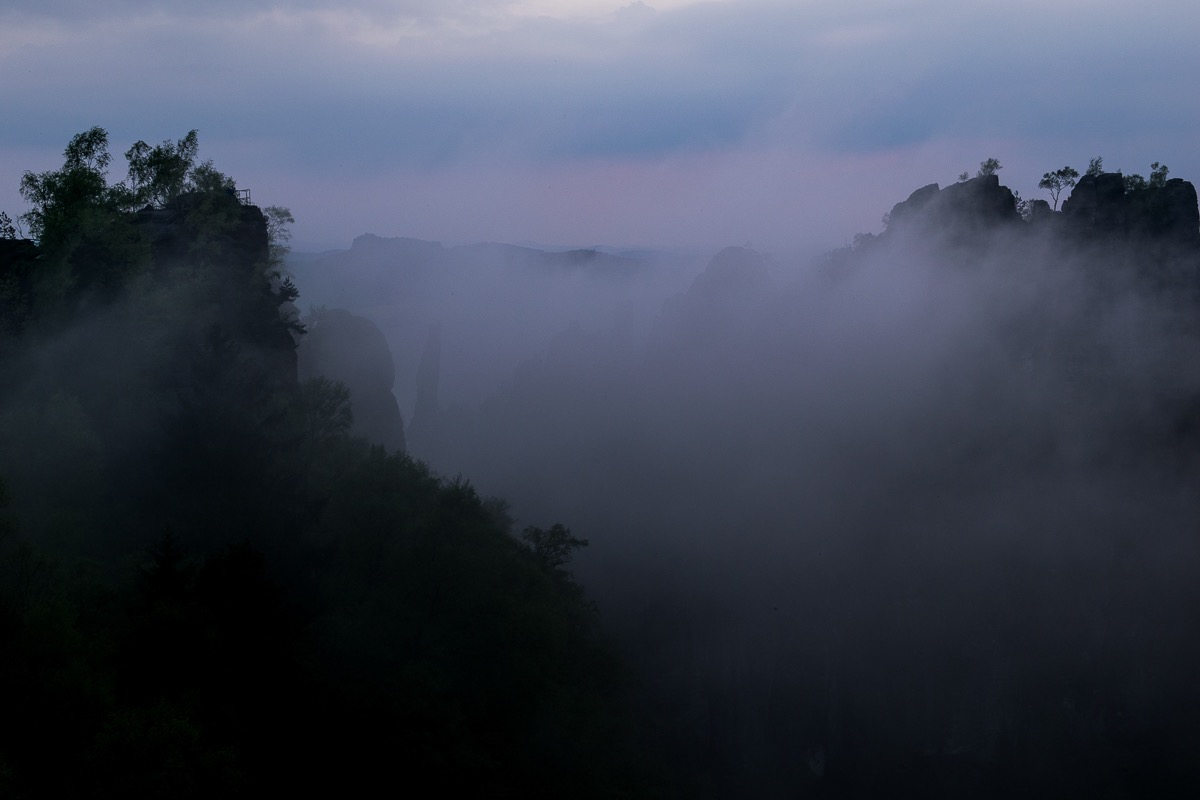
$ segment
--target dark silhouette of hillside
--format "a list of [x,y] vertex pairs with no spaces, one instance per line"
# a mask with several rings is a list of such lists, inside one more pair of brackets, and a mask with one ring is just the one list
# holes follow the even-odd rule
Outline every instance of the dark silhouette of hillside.
[[[0,795],[7,797],[253,797],[277,794],[363,794],[388,786],[433,786],[451,793],[538,797],[648,795],[660,784],[634,750],[626,668],[601,637],[594,609],[563,565],[581,541],[560,525],[517,533],[502,501],[483,499],[465,479],[446,480],[404,453],[386,343],[371,322],[341,311],[314,320],[301,380],[295,338],[304,333],[288,309],[298,294],[277,263],[268,212],[239,202],[231,181],[195,159],[195,138],[131,149],[129,183],[107,183],[107,134],[98,127],[71,140],[63,169],[26,177],[40,241],[0,242],[0,298],[7,322],[0,334],[0,722]],[[352,436],[356,417],[364,435],[381,437],[388,449]],[[161,169],[133,169],[148,152]],[[331,362],[310,378],[308,357]],[[551,563],[543,553],[547,534],[558,548]],[[357,358],[339,359],[331,352],[344,344]]]

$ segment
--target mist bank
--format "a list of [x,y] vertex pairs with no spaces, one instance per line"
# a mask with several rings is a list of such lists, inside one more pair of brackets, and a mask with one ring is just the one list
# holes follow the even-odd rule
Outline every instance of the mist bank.
[[[443,472],[467,474],[482,493],[504,496],[523,523],[563,519],[593,543],[574,570],[645,675],[645,703],[662,722],[661,753],[710,796],[786,796],[802,789],[838,797],[885,791],[1060,794],[1103,788],[1116,796],[1134,796],[1196,778],[1188,753],[1195,744],[1197,569],[1198,264],[1195,189],[1182,180],[1128,191],[1119,176],[1087,176],[1059,212],[1039,208],[1025,219],[994,174],[944,188],[925,187],[892,210],[885,230],[814,263],[789,264],[742,247],[722,250],[701,268],[594,270],[513,277],[512,264],[497,256],[433,269],[398,252],[377,261],[376,283],[358,290],[353,269],[336,272],[350,301],[357,290],[395,301],[346,305],[380,321],[394,351],[468,366],[484,397],[427,381],[425,414],[407,416],[410,450]],[[403,340],[393,322],[437,295],[438,346],[418,326]],[[533,328],[557,331],[549,343],[513,359]],[[456,290],[466,282],[486,287],[459,303]],[[395,362],[419,385],[410,355]]]
[[595,248],[555,251],[494,243],[452,246],[414,239],[377,237],[369,234],[358,237],[350,249],[292,255],[287,268],[304,287],[301,309],[344,308],[366,316],[385,333],[395,362],[394,393],[407,420],[417,402],[417,369],[432,326],[441,326],[439,393],[449,406],[475,407],[507,377],[520,360],[545,348],[571,322],[600,327],[635,324],[651,317],[660,298],[687,285],[688,273],[704,259],[684,252],[607,251]]

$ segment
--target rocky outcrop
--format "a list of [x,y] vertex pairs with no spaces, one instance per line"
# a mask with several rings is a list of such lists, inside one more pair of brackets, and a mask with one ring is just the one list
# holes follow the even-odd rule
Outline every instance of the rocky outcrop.
[[1195,187],[1190,182],[1180,179],[1170,179],[1163,185],[1127,190],[1124,178],[1119,172],[1082,177],[1063,204],[1062,213],[1065,227],[1078,235],[1101,239],[1130,238],[1141,240],[1159,240],[1181,243],[1194,243],[1200,233],[1200,214]]
[[937,197],[940,192],[939,184],[932,183],[913,191],[906,200],[896,204],[887,216],[887,223],[889,227],[896,225],[904,225],[918,218],[921,212]]
[[1036,225],[1044,224],[1053,218],[1054,212],[1049,202],[1043,199],[1034,199],[1029,201],[1027,222]]
[[[1200,245],[1200,213],[1195,186],[1186,180],[1172,178],[1161,185],[1128,189],[1122,173],[1106,173],[1082,177],[1062,205],[1062,211],[1055,214],[1043,200],[1030,200],[1028,221],[1034,229],[1072,233],[1077,241],[1109,242],[1128,239],[1141,245],[1154,242],[1170,245]],[[1022,219],[1016,208],[1015,196],[994,174],[961,182],[942,189],[935,183],[916,189],[906,200],[895,205],[887,217],[885,237],[899,233],[912,234],[932,242],[968,244],[993,231],[1018,227]]]
[[343,310],[326,310],[318,313],[308,325],[308,330],[298,349],[299,374],[302,380],[321,376],[344,383],[350,391],[354,433],[391,451],[404,451],[406,447],[403,423],[398,404],[392,391],[395,375],[392,354],[383,334],[371,320]]
[[689,297],[707,299],[724,299],[730,295],[752,291],[766,283],[768,279],[768,257],[744,247],[726,247],[713,256],[704,270],[694,281],[688,292]]
[[218,192],[187,192],[175,197],[162,208],[146,207],[136,213],[135,226],[149,242],[154,263],[161,266],[185,260],[219,260],[246,268],[265,265],[268,257],[268,239],[266,218],[257,206],[241,204],[234,195]]
[[[245,363],[243,367],[269,379],[276,388],[294,387],[298,380],[296,345],[282,307],[284,300],[278,292],[278,284],[270,275],[268,227],[266,217],[258,207],[241,203],[234,194],[217,191],[196,191],[180,194],[160,208],[147,206],[134,214],[133,229],[148,250],[153,271],[164,277],[176,269],[195,270],[199,281],[192,281],[189,302],[194,305],[189,315],[196,330],[237,343],[238,359]],[[205,352],[213,348],[201,344],[198,351]]]
[[907,200],[897,204],[888,215],[888,232],[912,230],[933,234],[942,233],[958,237],[969,237],[998,227],[1015,225],[1021,221],[1011,189],[1000,184],[998,176],[988,175],[957,183],[942,189],[935,182],[914,191]]
[[663,306],[658,325],[658,333],[669,341],[702,347],[717,346],[745,333],[747,317],[772,290],[773,285],[769,271],[770,257],[745,247],[727,247],[712,257],[704,271],[695,278],[687,292],[667,299]]
[[1200,209],[1198,205],[1196,189],[1192,183],[1181,179],[1169,179],[1162,187],[1150,187],[1131,194],[1129,225],[1134,235],[1158,238],[1176,242],[1195,242],[1200,234]]
[[1062,204],[1062,217],[1068,229],[1079,233],[1107,235],[1124,233],[1128,225],[1128,206],[1123,178],[1119,173],[1107,173],[1099,175],[1086,175],[1079,180],[1069,196]]

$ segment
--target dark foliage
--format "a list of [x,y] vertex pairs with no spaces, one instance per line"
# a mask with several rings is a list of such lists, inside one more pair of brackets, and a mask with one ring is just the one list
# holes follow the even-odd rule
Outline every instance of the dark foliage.
[[[230,182],[206,164],[195,167],[196,138],[130,149],[130,185],[107,186],[107,134],[97,128],[72,140],[63,170],[25,177],[21,188],[34,208],[25,218],[39,242],[3,240],[0,298],[6,321],[0,332],[0,473],[9,478],[0,518],[0,794],[6,797],[251,797],[313,793],[356,796],[397,782],[500,797],[623,796],[645,785],[629,744],[625,670],[600,637],[594,611],[570,579],[550,569],[511,534],[501,505],[485,501],[463,480],[446,481],[403,454],[390,454],[349,436],[351,398],[344,387],[325,379],[297,380],[293,318],[280,311],[297,293],[279,274],[264,213],[237,201]],[[285,208],[273,210],[273,221],[291,220]]]

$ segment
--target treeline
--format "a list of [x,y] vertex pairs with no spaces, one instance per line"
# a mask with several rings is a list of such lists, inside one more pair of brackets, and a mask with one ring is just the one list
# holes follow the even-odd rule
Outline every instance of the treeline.
[[434,786],[495,796],[616,796],[649,794],[657,783],[634,755],[636,732],[625,699],[631,678],[598,629],[595,610],[567,569],[570,553],[586,543],[561,525],[515,533],[503,502],[482,499],[464,479],[444,480],[402,452],[388,452],[349,436],[353,400],[339,383],[296,378],[296,289],[279,269],[288,211],[243,204],[232,180],[197,158],[197,137],[130,148],[127,180],[110,185],[107,134],[97,127],[71,139],[61,170],[25,175],[20,189],[32,208],[20,221],[37,242],[17,238],[11,224],[0,242],[0,785],[5,798],[262,796],[300,790],[342,794]]

